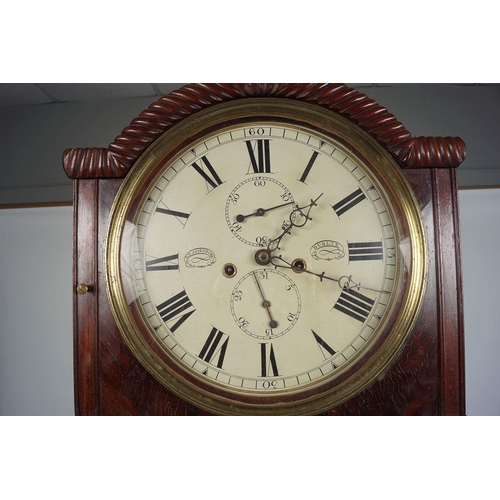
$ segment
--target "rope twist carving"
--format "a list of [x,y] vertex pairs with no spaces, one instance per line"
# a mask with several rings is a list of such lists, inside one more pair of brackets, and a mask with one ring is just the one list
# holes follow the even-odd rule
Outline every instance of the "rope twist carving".
[[341,115],[355,123],[367,132],[392,153],[404,168],[442,167],[447,168],[457,167],[465,158],[466,151],[464,142],[460,138],[440,137],[424,137],[412,138],[410,134],[396,118],[374,100],[352,88],[342,84],[190,84],[176,90],[154,102],[127,126],[107,148],[79,148],[67,149],[63,154],[63,165],[69,178],[123,178],[138,157],[163,133],[184,118],[202,110],[213,104],[248,97],[277,97],[301,100],[316,104]]

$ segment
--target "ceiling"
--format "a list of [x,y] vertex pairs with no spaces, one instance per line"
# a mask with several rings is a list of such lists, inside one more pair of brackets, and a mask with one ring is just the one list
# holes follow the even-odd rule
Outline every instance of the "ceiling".
[[[181,83],[0,83],[0,107],[20,106],[85,101],[96,101],[145,97],[160,97],[181,86]],[[406,85],[435,86],[459,85],[478,86],[484,84],[440,84],[436,83],[428,84],[393,84],[357,83],[359,84],[347,84],[356,88],[397,86]]]
[[86,101],[97,101],[143,97],[157,97],[166,94],[182,85],[177,83],[158,84],[148,83],[33,83],[1,83],[0,88],[0,107],[5,107]]

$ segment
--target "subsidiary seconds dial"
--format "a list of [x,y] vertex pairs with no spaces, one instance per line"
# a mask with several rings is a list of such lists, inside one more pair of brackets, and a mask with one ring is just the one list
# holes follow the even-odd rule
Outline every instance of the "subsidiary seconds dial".
[[270,339],[279,337],[287,333],[298,321],[301,309],[301,297],[297,287],[290,277],[279,270],[267,269],[257,269],[243,276],[236,285],[231,295],[231,312],[235,322],[240,329],[252,337],[264,339]]

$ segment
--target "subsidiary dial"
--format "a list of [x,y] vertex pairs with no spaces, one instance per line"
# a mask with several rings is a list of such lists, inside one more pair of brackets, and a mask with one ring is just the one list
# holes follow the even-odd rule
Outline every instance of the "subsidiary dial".
[[[227,224],[233,235],[246,244],[258,247],[265,247],[270,239],[282,230],[283,225],[290,225],[289,215],[295,203],[292,194],[283,184],[272,178],[264,176],[251,176],[236,186],[230,194],[226,202],[225,213]],[[291,222],[296,217],[293,212]]]
[[231,314],[238,327],[252,337],[263,339],[270,339],[279,337],[285,334],[296,324],[301,312],[301,298],[297,287],[289,277],[280,271],[269,269],[258,269],[243,276],[234,287],[230,300]]

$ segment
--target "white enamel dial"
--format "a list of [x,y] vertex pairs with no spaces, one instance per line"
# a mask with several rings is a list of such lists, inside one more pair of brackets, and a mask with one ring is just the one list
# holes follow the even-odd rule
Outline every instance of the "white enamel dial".
[[293,393],[328,379],[350,366],[377,337],[391,312],[401,276],[398,254],[401,242],[394,215],[383,189],[362,161],[341,144],[309,129],[284,123],[246,122],[201,138],[168,164],[149,186],[138,211],[131,233],[129,292],[156,342],[188,373],[224,390],[259,395]]

